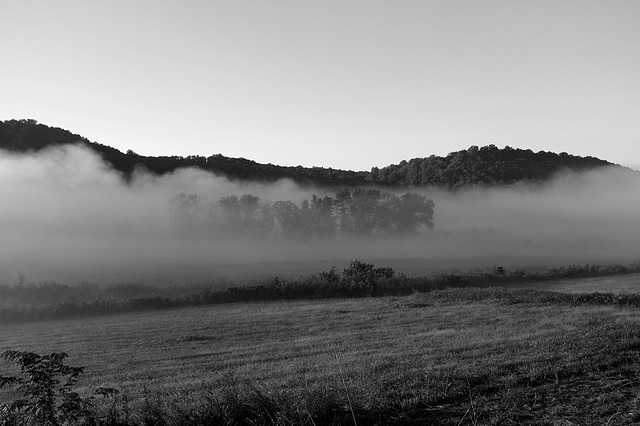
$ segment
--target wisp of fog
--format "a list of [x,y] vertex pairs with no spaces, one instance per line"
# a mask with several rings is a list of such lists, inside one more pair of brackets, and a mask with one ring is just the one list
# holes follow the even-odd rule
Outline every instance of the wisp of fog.
[[[93,151],[77,146],[66,146],[25,155],[15,155],[0,151],[0,231],[3,235],[0,250],[0,283],[55,281],[60,282],[115,282],[139,280],[162,283],[209,279],[224,276],[251,277],[309,273],[328,269],[332,265],[342,267],[355,258],[382,266],[395,266],[402,272],[419,273],[437,269],[490,267],[494,265],[517,266],[548,266],[572,263],[622,263],[640,259],[640,173],[617,167],[598,169],[590,172],[561,174],[543,186],[471,189],[452,192],[431,188],[384,188],[380,190],[399,194],[413,192],[425,195],[435,202],[434,230],[422,229],[416,235],[401,237],[336,238],[303,241],[284,238],[277,229],[262,238],[212,233],[206,229],[207,207],[225,196],[251,194],[270,204],[282,199],[299,203],[313,195],[333,195],[337,189],[299,187],[288,179],[271,184],[239,183],[198,169],[183,169],[159,177],[139,169],[128,181],[109,167]],[[170,200],[180,193],[197,194],[201,201],[198,213],[202,219],[191,233],[177,230],[169,208]]]

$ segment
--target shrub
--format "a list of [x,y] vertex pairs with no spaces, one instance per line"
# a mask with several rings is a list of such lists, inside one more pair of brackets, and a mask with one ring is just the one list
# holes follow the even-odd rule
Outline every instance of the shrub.
[[342,276],[346,279],[350,279],[358,281],[373,282],[380,278],[392,278],[396,272],[391,268],[386,267],[375,268],[374,265],[359,261],[360,260],[353,260],[350,264],[348,268],[344,269]]
[[96,420],[90,408],[91,402],[96,395],[109,396],[118,392],[114,389],[106,388],[98,388],[93,397],[83,398],[76,392],[72,390],[84,368],[65,365],[64,360],[69,356],[63,352],[40,355],[35,353],[9,350],[2,353],[0,357],[6,360],[15,362],[20,368],[20,372],[25,377],[5,376],[0,376],[0,388],[15,386],[21,397],[0,407],[0,420],[2,425],[41,425],[45,426],[80,425],[96,425]]

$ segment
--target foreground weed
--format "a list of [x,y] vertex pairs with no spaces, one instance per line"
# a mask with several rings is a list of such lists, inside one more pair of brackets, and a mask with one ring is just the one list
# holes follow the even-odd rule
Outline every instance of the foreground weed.
[[96,420],[91,409],[91,403],[96,396],[112,396],[118,391],[110,388],[98,388],[92,397],[83,398],[72,389],[76,384],[84,368],[65,365],[64,360],[69,356],[64,352],[39,355],[34,353],[9,350],[2,353],[0,357],[17,364],[23,377],[9,376],[0,376],[0,388],[9,387],[14,387],[21,397],[0,407],[0,420],[2,425],[41,425],[45,426],[80,425],[96,425]]

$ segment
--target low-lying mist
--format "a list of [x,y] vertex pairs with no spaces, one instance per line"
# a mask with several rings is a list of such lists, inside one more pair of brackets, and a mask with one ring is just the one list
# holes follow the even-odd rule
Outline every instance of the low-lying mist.
[[[380,189],[400,195],[409,192],[423,194],[435,202],[434,229],[421,228],[416,234],[360,237],[335,236],[331,238],[306,240],[285,238],[277,222],[273,231],[258,238],[242,234],[215,232],[208,228],[209,206],[224,197],[252,194],[269,204],[284,200],[299,203],[314,196],[334,196],[338,189],[302,188],[287,180],[271,184],[240,184],[201,170],[185,169],[160,177],[139,170],[128,183],[92,152],[77,146],[68,146],[29,155],[12,155],[0,151],[0,230],[2,237],[0,248],[0,283],[55,281],[64,283],[137,281],[144,280],[148,283],[180,283],[227,277],[251,278],[267,275],[294,275],[325,270],[334,265],[341,268],[355,258],[382,266],[394,266],[401,272],[413,274],[439,269],[483,268],[493,266],[543,267],[571,263],[592,263],[629,262],[640,258],[640,181],[638,174],[621,168],[609,168],[581,174],[564,173],[541,188],[518,187],[468,190],[453,192],[421,188]],[[177,227],[170,208],[170,200],[179,193],[199,195],[200,203],[195,222],[188,232]]]

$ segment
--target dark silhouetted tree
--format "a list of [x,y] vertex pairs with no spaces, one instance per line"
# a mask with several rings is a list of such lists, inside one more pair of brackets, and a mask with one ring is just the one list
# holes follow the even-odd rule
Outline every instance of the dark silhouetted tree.
[[379,202],[381,195],[380,190],[368,189],[356,189],[352,195],[349,209],[353,223],[353,227],[355,235],[370,235],[376,227],[377,217],[379,206]]

